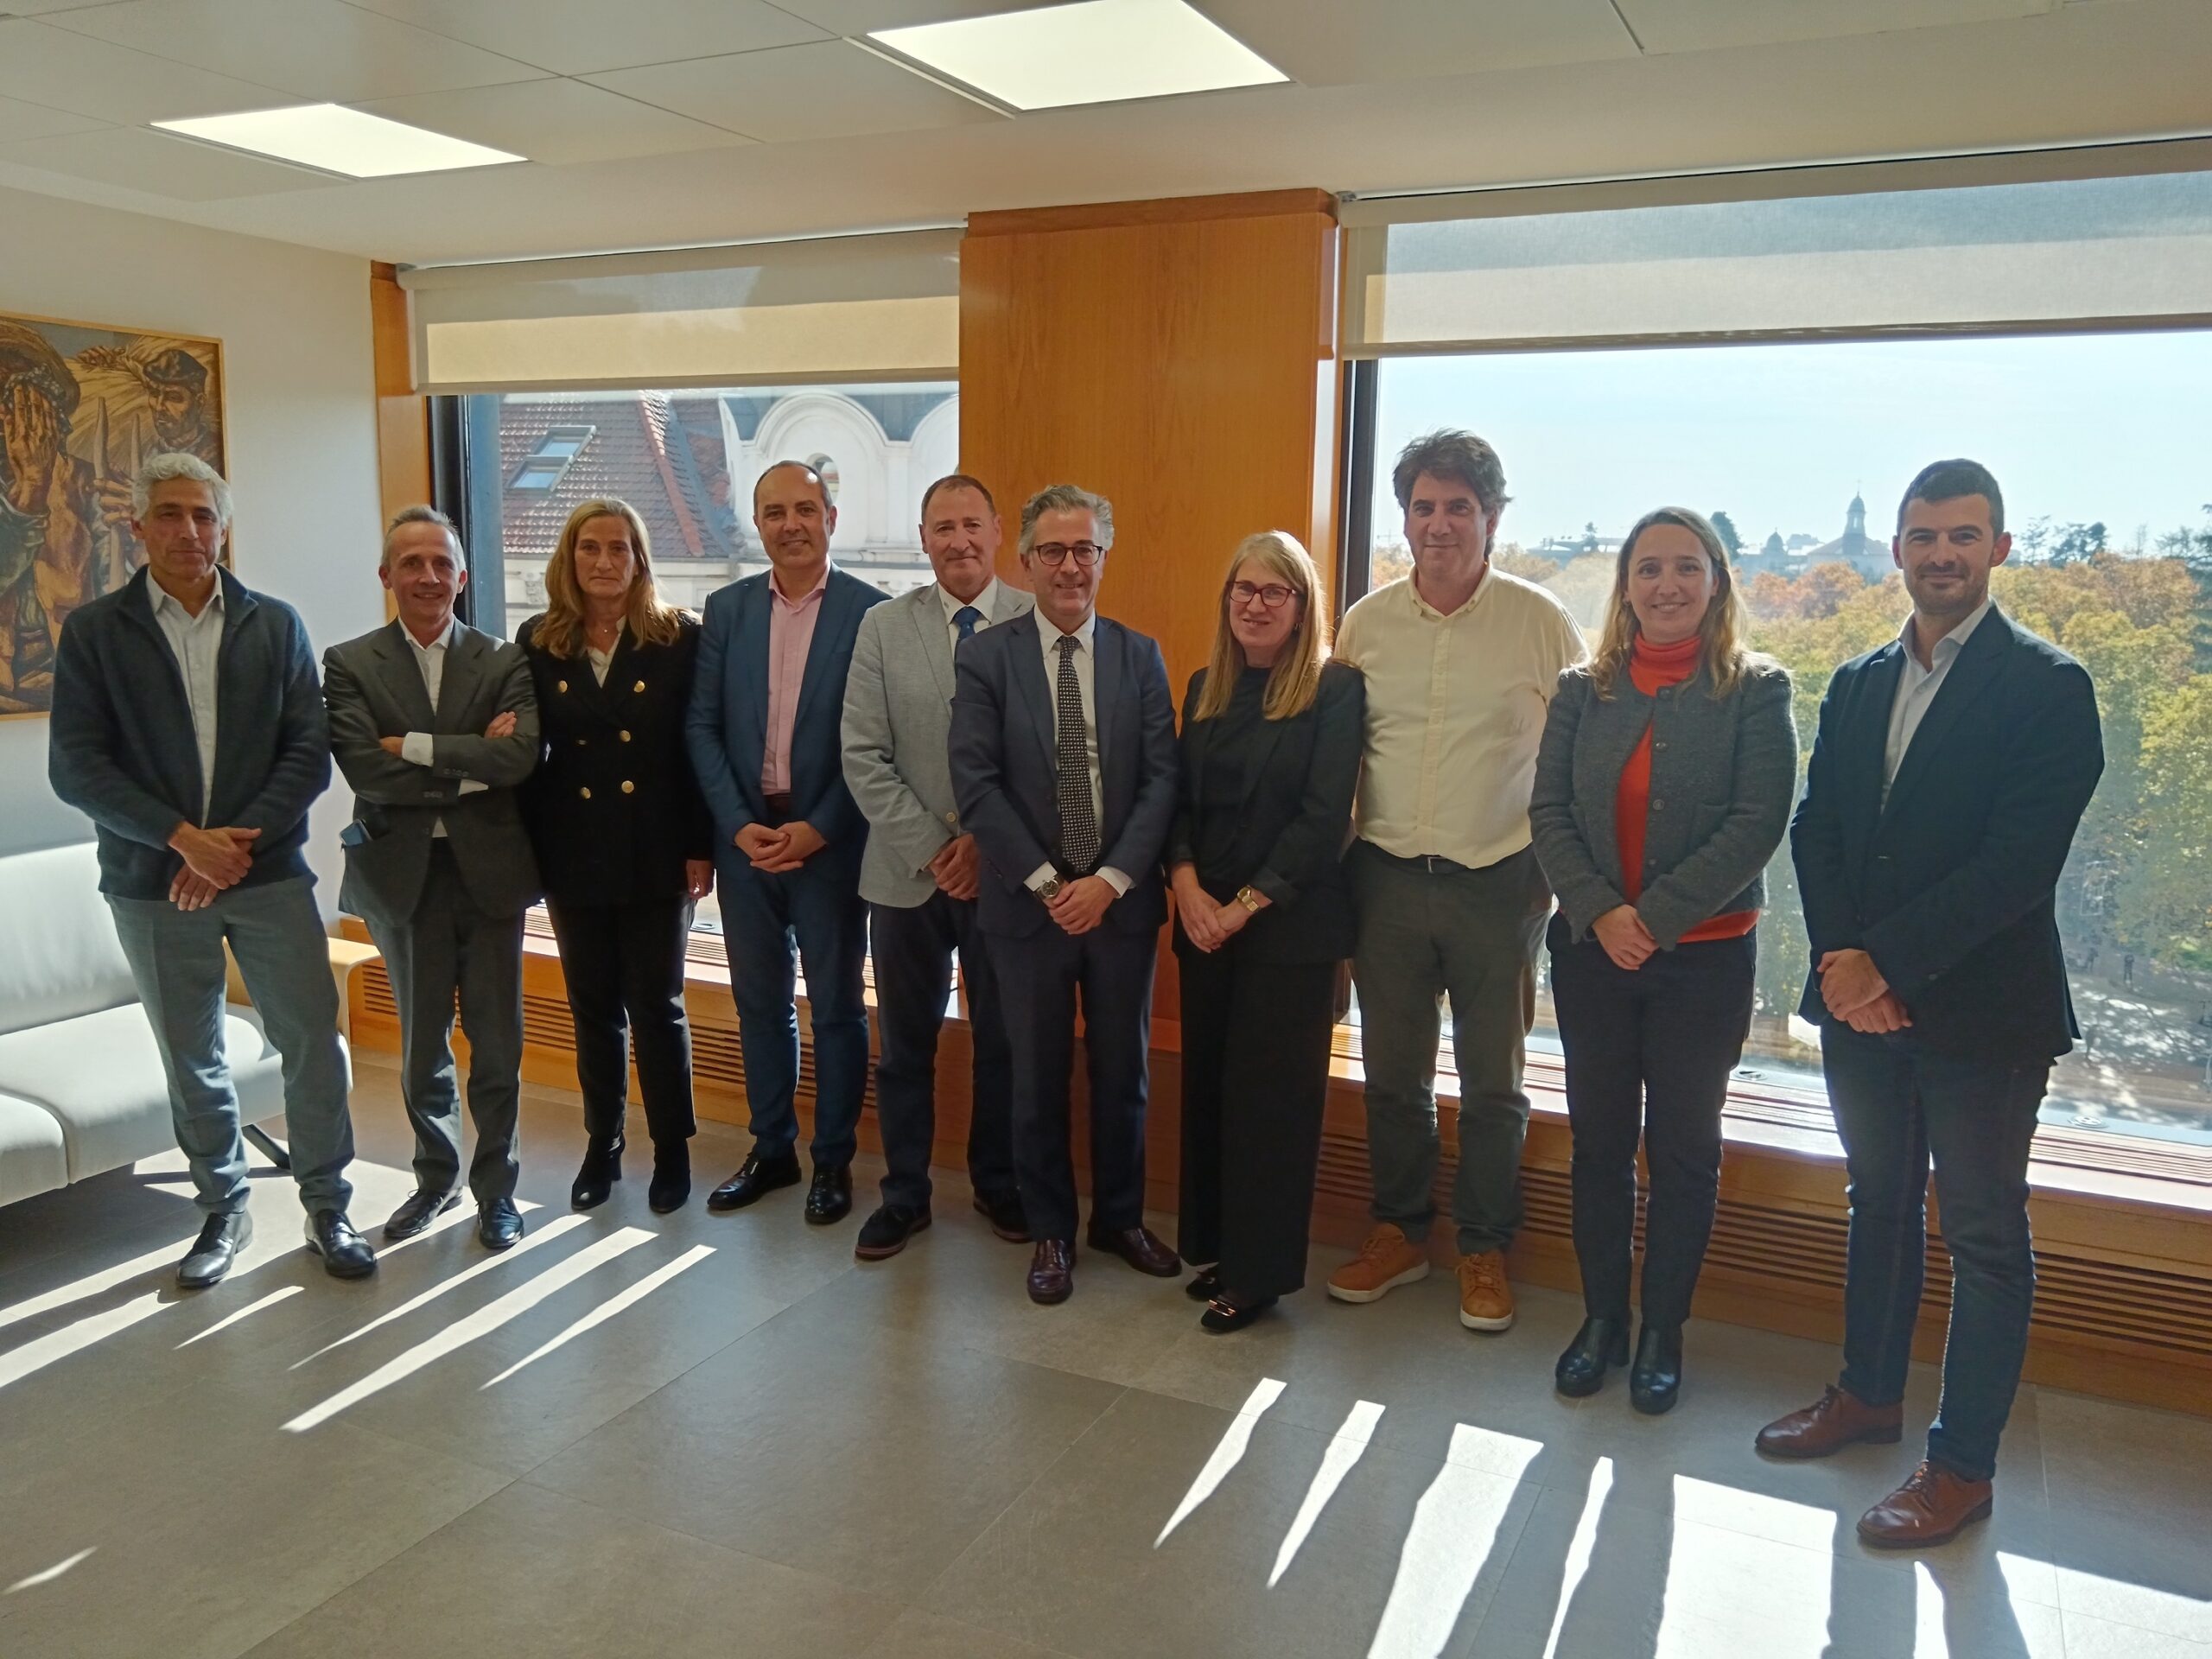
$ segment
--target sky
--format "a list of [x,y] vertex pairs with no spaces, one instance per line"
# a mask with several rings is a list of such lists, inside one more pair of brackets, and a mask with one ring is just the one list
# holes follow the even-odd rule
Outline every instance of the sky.
[[2202,527],[2212,492],[2212,332],[1520,353],[1386,359],[1379,392],[1376,533],[1388,540],[1402,529],[1388,486],[1389,461],[1411,436],[1442,425],[1465,426],[1492,442],[1503,461],[1510,499],[1498,538],[1529,544],[1595,523],[1616,538],[1643,512],[1662,504],[1728,512],[1744,539],[1755,544],[1772,531],[1837,537],[1853,491],[1864,492],[1870,534],[1886,536],[1901,490],[1927,461],[1962,454],[1988,464],[2005,493],[2008,521],[2016,531],[2037,518],[2106,522],[2115,546],[2187,523]]

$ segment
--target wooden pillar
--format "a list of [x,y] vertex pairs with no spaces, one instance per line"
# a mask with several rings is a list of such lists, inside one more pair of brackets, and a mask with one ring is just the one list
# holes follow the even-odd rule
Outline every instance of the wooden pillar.
[[[380,262],[371,264],[370,294],[378,443],[379,499],[385,521],[404,506],[427,502],[432,498],[427,399],[416,390],[412,372],[411,340],[407,296],[397,283],[395,266]],[[386,595],[387,618],[394,613],[390,595]]]
[[[1113,501],[1117,538],[1101,587],[1100,611],[1162,643],[1176,699],[1211,646],[1222,577],[1236,542],[1254,531],[1284,529],[1305,542],[1328,582],[1334,582],[1337,431],[1336,290],[1338,233],[1333,197],[1314,189],[971,215],[961,255],[962,466],[992,486],[1009,523],[1003,573],[1020,580],[1011,543],[1020,502],[1047,484],[1073,481]],[[1176,1046],[1174,968],[1164,948],[1155,1044]]]

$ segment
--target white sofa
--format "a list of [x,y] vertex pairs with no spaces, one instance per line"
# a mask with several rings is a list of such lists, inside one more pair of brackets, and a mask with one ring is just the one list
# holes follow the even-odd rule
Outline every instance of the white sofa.
[[[101,895],[94,848],[89,843],[0,857],[0,1204],[8,1204],[175,1148],[167,1082],[158,1051]],[[232,1004],[224,1016],[226,1050],[245,1121],[250,1123],[282,1113],[282,1062],[251,1007]]]

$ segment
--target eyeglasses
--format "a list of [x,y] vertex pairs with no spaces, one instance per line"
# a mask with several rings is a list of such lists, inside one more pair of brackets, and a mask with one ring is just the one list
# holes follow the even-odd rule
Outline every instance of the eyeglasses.
[[1233,602],[1239,606],[1247,605],[1255,597],[1268,609],[1279,609],[1296,595],[1297,590],[1289,586],[1274,583],[1259,585],[1239,580],[1232,584],[1230,591]]
[[1031,550],[1032,554],[1048,567],[1058,568],[1071,556],[1077,566],[1086,568],[1095,565],[1104,550],[1092,542],[1077,542],[1071,543],[1048,543],[1035,544]]

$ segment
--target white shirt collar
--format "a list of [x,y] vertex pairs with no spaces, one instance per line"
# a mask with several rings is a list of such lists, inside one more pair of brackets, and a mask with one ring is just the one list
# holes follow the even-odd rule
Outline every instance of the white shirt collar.
[[[1058,658],[1058,639],[1064,636],[1062,631],[1040,612],[1037,612],[1038,629],[1046,658]],[[1095,610],[1073,633],[1082,652],[1087,654],[1093,652],[1096,617]]]
[[[1933,645],[1929,652],[1930,672],[1938,663],[1955,657],[1992,608],[1993,596],[1986,595],[1980,604]],[[1917,667],[1918,660],[1914,650],[1916,616],[1909,614],[1900,631],[1899,641],[1907,655]]]
[[985,625],[989,623],[995,611],[1000,580],[994,575],[975,600],[963,602],[940,583],[934,584],[948,626],[957,625],[957,612],[965,605],[972,605],[980,613]]
[[[152,578],[149,572],[147,581],[149,607],[157,620],[166,609],[174,609],[181,620],[188,623],[198,620],[176,597]],[[218,616],[223,613],[225,596],[222,582],[219,575],[208,606],[203,607],[200,616],[204,617],[211,608]]]
[[403,621],[399,623],[403,637],[418,657],[435,652],[442,652],[449,647],[458,625],[458,619],[457,614],[449,616],[448,625],[439,636],[427,646],[419,643]]

